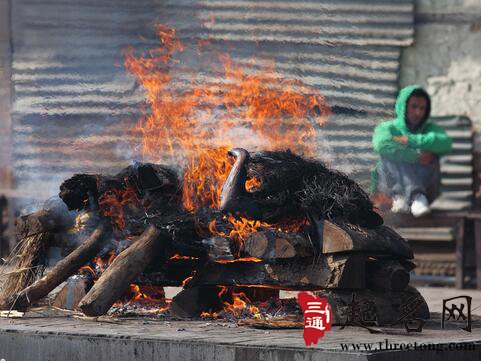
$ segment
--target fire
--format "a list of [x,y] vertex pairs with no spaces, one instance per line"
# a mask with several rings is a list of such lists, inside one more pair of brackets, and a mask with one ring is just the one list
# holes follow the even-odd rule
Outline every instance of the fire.
[[245,184],[245,187],[248,192],[252,192],[259,188],[260,188],[261,184],[262,184],[260,180],[255,177],[248,179]]
[[172,300],[170,299],[165,299],[165,307],[161,307],[158,309],[156,313],[161,314],[163,314],[169,311]]
[[218,313],[216,312],[211,312],[203,311],[205,312],[201,312],[200,317],[203,318],[212,318],[214,319],[218,317]]
[[214,262],[223,264],[227,263],[246,262],[262,262],[262,260],[258,258],[254,257],[246,257],[242,258],[239,258],[231,260],[217,260]]
[[109,254],[108,258],[104,257],[104,258],[98,256],[94,258],[91,262],[92,265],[88,265],[84,266],[79,269],[79,273],[83,273],[83,274],[87,273],[91,275],[93,280],[97,280],[100,276],[107,268],[113,261],[117,256],[115,252],[111,251]]
[[224,311],[227,313],[231,313],[238,318],[243,313],[247,311],[249,315],[255,318],[261,318],[260,309],[253,305],[250,306],[251,302],[244,292],[233,292],[232,295],[233,299],[233,303],[224,302]]
[[[232,165],[226,151],[233,146],[247,146],[242,141],[262,138],[262,148],[269,150],[291,149],[296,152],[313,156],[316,152],[316,129],[324,124],[330,111],[324,98],[318,90],[299,81],[282,79],[273,66],[261,66],[259,70],[245,69],[224,53],[211,61],[212,71],[220,76],[219,82],[207,81],[201,75],[184,68],[182,72],[177,72],[172,69],[180,61],[176,58],[184,50],[184,46],[177,36],[175,29],[160,24],[157,28],[160,46],[138,56],[133,48],[125,50],[125,68],[135,76],[145,91],[147,108],[144,115],[138,121],[134,131],[141,136],[141,151],[145,160],[156,162],[168,160],[186,165],[183,181],[183,204],[187,210],[194,211],[202,207],[218,208],[221,188]],[[257,182],[250,179],[245,189],[253,189]],[[192,81],[186,84],[182,77],[187,71]],[[257,141],[254,148],[260,145]]]
[[[223,301],[223,310],[216,312],[211,312],[205,311],[200,314],[200,317],[205,318],[213,318],[224,317],[230,315],[236,318],[239,318],[247,316],[252,317],[258,319],[262,317],[260,309],[251,302],[244,292],[231,292],[232,302],[227,301]],[[229,287],[221,286],[217,296],[221,300],[225,297],[229,295]]]
[[232,167],[233,161],[226,156],[228,149],[226,146],[215,149],[198,150],[196,157],[191,157],[188,162],[187,169],[184,175],[183,182],[183,200],[184,208],[190,211],[194,211],[204,206],[212,208],[218,208],[220,203],[220,195],[222,186]]
[[[243,217],[237,218],[229,214],[226,218],[233,228],[228,234],[217,229],[215,218],[209,222],[208,229],[211,234],[223,237],[230,237],[238,243],[239,249],[243,248],[244,241],[252,234],[256,232],[261,228],[267,228],[276,229],[282,232],[299,232],[304,226],[309,224],[307,219],[303,218],[285,220],[284,222],[275,224],[270,224],[266,222],[262,222],[257,220],[251,220]],[[225,263],[238,261],[241,259],[236,259],[231,261],[218,261]],[[255,258],[249,260],[256,262]]]
[[230,232],[229,237],[239,240],[242,244],[249,236],[257,231],[261,227],[269,227],[270,224],[256,220],[250,220],[243,217],[239,219],[229,215],[228,220],[232,225],[233,223],[234,229]]
[[182,286],[183,287],[184,287],[193,279],[193,275],[188,277],[184,280],[183,279]]
[[125,189],[114,189],[104,194],[99,198],[99,202],[100,210],[103,216],[110,217],[114,225],[116,225],[118,229],[123,230],[125,227],[125,222],[124,207],[130,204],[135,204],[139,201],[135,192],[132,188],[129,187]]
[[97,276],[97,275],[94,269],[90,266],[84,266],[80,268],[78,272],[84,274],[88,273],[93,278],[91,279],[95,279]]
[[165,301],[165,295],[162,287],[150,286],[144,285],[130,284],[130,292],[132,295],[131,299],[127,302],[130,304],[137,302],[138,303],[152,303],[157,304]]
[[268,227],[272,226],[268,223],[255,220],[250,220],[243,217],[237,218],[231,215],[227,217],[228,222],[234,227],[228,234],[217,230],[216,223],[215,219],[208,223],[208,229],[212,234],[220,236],[225,237],[227,236],[239,241],[242,244],[249,236],[257,231],[261,227]]

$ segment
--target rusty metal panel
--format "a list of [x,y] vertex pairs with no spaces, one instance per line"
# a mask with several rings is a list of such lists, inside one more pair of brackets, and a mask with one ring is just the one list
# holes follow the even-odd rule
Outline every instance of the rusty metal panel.
[[[14,154],[16,185],[26,193],[41,199],[56,193],[60,181],[75,172],[110,172],[128,164],[134,156],[127,142],[129,136],[126,130],[136,121],[144,96],[134,78],[123,69],[122,50],[131,45],[138,49],[147,49],[157,45],[154,28],[156,23],[165,23],[176,28],[187,49],[179,58],[179,62],[203,72],[202,65],[192,60],[195,55],[194,47],[201,39],[208,39],[219,49],[230,52],[233,58],[253,67],[274,60],[282,77],[298,79],[321,90],[337,115],[330,120],[330,125],[320,135],[321,153],[330,159],[338,159],[338,153],[345,162],[334,162],[349,172],[364,178],[366,167],[372,163],[368,134],[376,123],[391,115],[397,90],[397,78],[401,47],[411,45],[413,38],[413,0],[261,1],[180,0],[176,1],[146,0],[131,1],[107,0],[17,0],[12,3],[13,62],[12,66]],[[367,157],[361,160],[369,163],[359,172],[358,161],[346,162],[346,157],[358,155],[360,148]],[[212,82],[219,82],[214,73],[205,73],[205,77]],[[250,60],[254,57],[258,60],[257,65],[251,65]]]

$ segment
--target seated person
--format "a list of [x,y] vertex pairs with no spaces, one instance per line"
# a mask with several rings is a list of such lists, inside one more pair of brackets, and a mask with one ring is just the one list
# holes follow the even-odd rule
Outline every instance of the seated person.
[[440,179],[439,156],[450,152],[452,147],[452,140],[442,128],[430,122],[429,118],[431,105],[430,97],[425,90],[418,86],[413,85],[403,88],[400,92],[395,105],[396,119],[378,124],[374,130],[373,141],[374,150],[380,155],[380,159],[372,175],[371,190],[380,192],[392,198],[392,212],[411,212],[416,218],[430,212],[429,204],[438,196]]

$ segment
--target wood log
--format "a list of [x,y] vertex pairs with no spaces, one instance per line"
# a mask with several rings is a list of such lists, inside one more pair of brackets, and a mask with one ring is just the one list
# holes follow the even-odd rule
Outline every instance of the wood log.
[[[332,325],[343,325],[352,311],[352,298],[354,293],[355,300],[362,309],[355,321],[366,326],[387,326],[405,317],[407,313],[401,305],[413,296],[411,307],[416,303],[416,298],[420,303],[420,307],[413,311],[410,317],[426,320],[430,319],[430,314],[428,306],[423,297],[415,288],[408,286],[405,290],[399,291],[373,290],[369,289],[357,290],[323,290],[315,292],[318,296],[326,299],[331,307],[332,315]],[[372,311],[368,310],[369,304],[372,305]],[[397,327],[402,327],[402,322]]]
[[[150,266],[145,269],[133,282],[135,284],[142,285],[169,286],[180,287],[185,279],[191,276],[197,268],[198,269],[204,263],[197,259],[181,259],[179,260],[169,260],[166,262],[152,262]],[[157,259],[155,255],[154,259]]]
[[265,260],[270,260],[292,258],[312,257],[314,255],[314,251],[312,245],[308,239],[300,234],[292,233],[286,233],[281,231],[271,230],[255,232],[245,241],[243,253],[244,252],[246,256],[254,257]]
[[74,275],[68,279],[65,285],[55,298],[53,305],[59,308],[71,310],[79,310],[78,305],[81,300],[86,294],[93,284],[93,281],[90,277]]
[[205,287],[196,287],[184,289],[173,298],[169,310],[173,316],[181,318],[189,318],[198,317],[203,312],[215,312],[222,309],[222,303],[219,296],[220,288],[215,286],[209,286]]
[[232,293],[242,293],[246,296],[249,301],[254,302],[265,302],[270,300],[279,298],[280,290],[275,288],[261,287],[254,287],[251,286],[247,287],[231,287]]
[[367,279],[368,286],[373,289],[389,290],[396,291],[402,291],[408,286],[410,279],[409,271],[396,260],[380,260],[373,262],[369,262],[366,267],[368,276]]
[[15,235],[17,242],[27,237],[33,236],[42,233],[52,233],[59,232],[68,226],[63,220],[52,211],[47,209],[43,209],[34,213],[19,217],[15,221]]
[[413,253],[407,241],[389,227],[385,226],[381,226],[369,229],[350,224],[335,224],[328,221],[324,221],[322,245],[322,250],[324,254],[332,253],[349,252],[353,251],[368,252],[384,254],[391,254],[402,259],[413,259]]
[[52,210],[43,209],[34,213],[19,217],[15,220],[15,235],[16,243],[14,248],[7,259],[7,266],[12,270],[3,283],[1,287],[2,297],[6,299],[11,296],[17,294],[32,284],[42,276],[47,264],[47,260],[48,248],[54,243],[55,233],[60,231],[67,227],[67,224],[56,214]]
[[207,248],[207,255],[209,259],[214,261],[217,260],[233,260],[235,252],[235,245],[233,240],[228,238],[216,236],[217,237],[212,237],[208,239],[202,240],[202,244]]
[[365,287],[365,256],[361,254],[339,255],[320,256],[316,262],[312,261],[308,262],[304,259],[297,262],[278,262],[270,264],[261,262],[235,262],[227,263],[209,262],[196,274],[186,287],[208,286],[218,285],[229,286],[247,286],[260,285],[283,289],[300,290],[331,288],[361,289]]
[[152,261],[161,248],[166,246],[170,236],[163,233],[153,225],[150,225],[133,245],[126,249],[118,255],[97,281],[91,289],[79,304],[80,309],[88,316],[97,316],[105,314],[116,300],[118,300],[127,289],[134,279],[139,276],[142,272]]
[[[357,226],[349,224],[336,224],[329,221],[325,220],[322,227],[322,253],[326,254],[346,252],[362,252],[367,253],[392,255],[401,259],[412,259],[413,255],[412,251],[408,243],[400,236],[389,227],[383,226],[371,229],[361,228]],[[254,233],[245,241],[243,251],[245,255],[262,259],[267,261],[277,259],[311,257],[315,255],[316,251],[307,236],[301,233],[287,233],[275,230],[267,230]]]
[[102,223],[84,243],[55,265],[50,272],[19,293],[11,295],[5,298],[0,299],[0,309],[9,309],[24,310],[34,302],[46,296],[51,291],[61,283],[76,272],[79,268],[92,259],[100,250],[103,244],[105,231],[105,227]]

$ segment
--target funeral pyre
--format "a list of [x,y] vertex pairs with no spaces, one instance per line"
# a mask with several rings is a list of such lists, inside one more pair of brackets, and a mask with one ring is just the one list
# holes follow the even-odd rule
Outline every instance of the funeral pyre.
[[[421,297],[416,290],[408,286],[413,255],[408,243],[386,225],[361,187],[342,173],[330,169],[321,161],[315,160],[317,131],[325,122],[330,110],[319,92],[297,81],[286,81],[269,68],[248,72],[225,55],[221,55],[224,72],[222,85],[192,82],[179,93],[170,66],[183,47],[174,30],[159,25],[160,47],[140,56],[130,49],[126,52],[126,67],[145,89],[149,111],[139,120],[133,132],[140,137],[144,161],[135,163],[115,175],[78,174],[62,182],[59,197],[74,215],[70,217],[54,209],[46,209],[18,218],[16,225],[17,246],[10,261],[15,268],[2,288],[0,308],[24,310],[47,295],[62,282],[68,281],[55,302],[79,309],[88,316],[97,316],[133,303],[154,303],[158,314],[167,313],[176,317],[265,317],[283,310],[300,313],[296,303],[278,299],[279,290],[310,290],[328,299],[333,309],[334,323],[339,323],[353,292],[378,301],[377,324],[385,324],[399,318],[399,305],[410,296]],[[41,278],[48,254],[53,249],[60,250],[62,258]],[[263,151],[250,151],[232,146],[243,145],[250,138],[262,139],[262,144],[254,147]],[[165,298],[163,286],[184,287],[171,301]],[[215,126],[206,126],[204,119],[215,119]],[[238,137],[240,127],[251,136]],[[426,308],[419,311],[423,318],[430,317]]]

